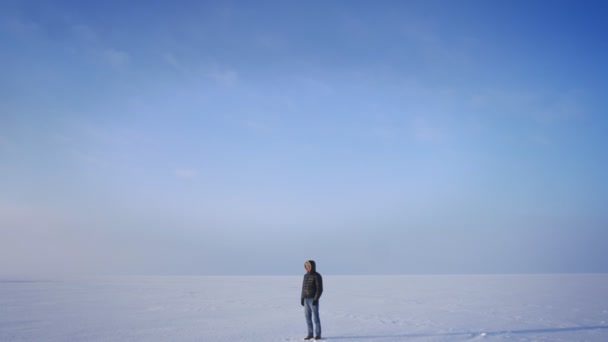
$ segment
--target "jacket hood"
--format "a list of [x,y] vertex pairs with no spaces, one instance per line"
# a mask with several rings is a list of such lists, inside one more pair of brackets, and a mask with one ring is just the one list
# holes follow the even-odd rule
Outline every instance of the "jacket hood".
[[305,262],[305,266],[306,264],[310,265],[310,273],[312,273],[316,272],[316,264],[314,260],[308,260]]

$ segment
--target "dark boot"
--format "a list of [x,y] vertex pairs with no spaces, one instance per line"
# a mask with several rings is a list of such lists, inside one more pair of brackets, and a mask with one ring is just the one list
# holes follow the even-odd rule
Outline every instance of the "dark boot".
[[319,335],[317,336],[315,336],[314,339],[317,340],[321,340],[321,336]]
[[313,335],[308,335],[308,336],[303,339],[305,340],[309,340],[313,339]]

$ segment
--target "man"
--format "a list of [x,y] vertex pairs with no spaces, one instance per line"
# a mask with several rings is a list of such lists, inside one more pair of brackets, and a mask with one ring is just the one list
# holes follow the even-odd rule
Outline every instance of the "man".
[[315,330],[314,340],[321,340],[321,327],[319,315],[319,299],[323,291],[323,285],[322,276],[316,270],[316,263],[312,260],[307,260],[304,265],[307,273],[304,275],[302,289],[301,300],[301,304],[305,309],[305,314],[308,330],[308,334],[305,340],[309,340],[313,338],[313,320],[314,318]]

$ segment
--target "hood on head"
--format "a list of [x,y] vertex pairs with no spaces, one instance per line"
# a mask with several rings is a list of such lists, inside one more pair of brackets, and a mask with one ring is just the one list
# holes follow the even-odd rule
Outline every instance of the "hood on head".
[[307,260],[305,263],[305,265],[310,265],[310,272],[316,272],[316,264],[314,260]]

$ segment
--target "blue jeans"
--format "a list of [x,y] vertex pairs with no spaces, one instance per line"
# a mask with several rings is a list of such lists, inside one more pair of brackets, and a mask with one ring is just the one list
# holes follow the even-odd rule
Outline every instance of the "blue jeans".
[[315,326],[315,336],[321,336],[321,327],[319,313],[319,304],[313,306],[313,298],[304,298],[304,302],[305,314],[307,325],[308,331],[308,335],[313,335],[313,319]]

